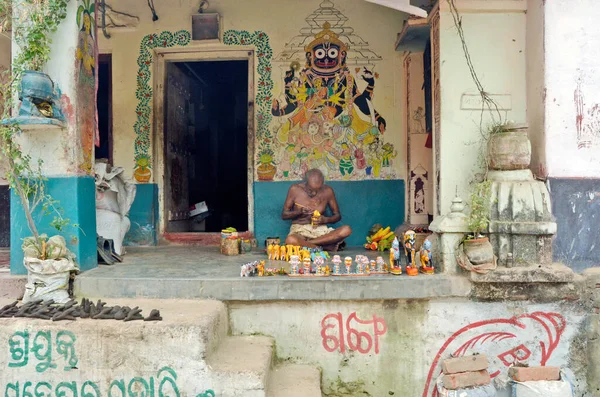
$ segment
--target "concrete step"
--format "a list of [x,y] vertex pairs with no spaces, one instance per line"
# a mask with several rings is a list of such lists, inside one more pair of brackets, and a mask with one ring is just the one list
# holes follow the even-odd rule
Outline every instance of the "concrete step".
[[266,389],[274,352],[272,338],[261,336],[231,336],[223,340],[216,351],[208,358],[207,362],[214,390],[219,397],[266,397]]
[[274,368],[270,376],[267,397],[321,397],[321,372],[316,368],[308,365],[284,364]]
[[[159,309],[163,318],[160,322],[102,320],[82,319],[55,322],[29,318],[0,318],[0,385],[33,382],[32,390],[43,381],[50,385],[50,392],[59,395],[58,385],[62,382],[74,382],[78,393],[84,388],[89,389],[90,383],[97,387],[100,395],[118,394],[115,388],[139,392],[145,395],[172,395],[195,396],[215,387],[212,374],[207,365],[207,358],[217,353],[222,340],[227,341],[228,323],[226,306],[220,301],[146,300],[135,299],[131,300],[108,300],[108,306],[139,306],[147,317],[151,309]],[[0,308],[11,301],[0,299]],[[179,393],[174,393],[176,387]]]
[[0,269],[0,299],[22,299],[27,281],[27,276],[23,276],[11,275],[8,269]]

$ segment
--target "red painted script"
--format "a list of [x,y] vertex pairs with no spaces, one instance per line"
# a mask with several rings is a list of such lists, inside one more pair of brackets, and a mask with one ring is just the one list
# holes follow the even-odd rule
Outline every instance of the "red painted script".
[[462,356],[476,353],[486,353],[490,361],[489,373],[494,378],[507,370],[516,361],[526,361],[531,365],[546,365],[558,345],[566,327],[566,320],[559,313],[545,312],[535,312],[509,318],[499,318],[472,323],[455,332],[444,344],[437,353],[430,368],[422,397],[439,397],[436,388],[436,380],[441,372],[441,361],[451,356]]
[[[356,351],[362,354],[367,354],[374,350],[375,354],[379,354],[380,350],[380,337],[384,335],[387,331],[387,326],[384,319],[373,315],[372,319],[366,320],[360,320],[355,312],[351,313],[344,323],[342,314],[338,312],[329,314],[324,317],[321,322],[321,328],[322,344],[326,351],[331,352],[338,350],[342,353],[345,353],[347,348],[352,351]],[[359,327],[360,329],[354,328]]]

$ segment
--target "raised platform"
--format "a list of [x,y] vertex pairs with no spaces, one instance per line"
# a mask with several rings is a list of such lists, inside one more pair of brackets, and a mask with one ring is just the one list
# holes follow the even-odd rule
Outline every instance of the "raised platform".
[[[420,275],[415,277],[384,275],[372,275],[368,277],[327,277],[310,279],[281,276],[240,278],[240,266],[245,263],[266,258],[265,253],[257,252],[236,256],[225,256],[220,254],[217,247],[196,247],[163,246],[146,248],[128,248],[124,263],[111,266],[102,266],[80,274],[75,281],[75,292],[78,297],[101,298],[106,299],[135,297],[169,299],[215,299],[225,301],[284,300],[370,300],[393,299],[418,299],[442,297],[467,297],[471,290],[471,283],[467,277],[437,274],[433,275]],[[358,248],[344,251],[339,255],[353,257],[358,254],[366,254],[374,259],[378,254]],[[271,262],[266,267],[288,266],[283,262]]]

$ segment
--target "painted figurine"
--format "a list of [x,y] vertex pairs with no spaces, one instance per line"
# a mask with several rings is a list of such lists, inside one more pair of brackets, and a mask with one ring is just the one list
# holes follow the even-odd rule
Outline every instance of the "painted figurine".
[[355,259],[356,263],[356,273],[359,274],[364,274],[364,263],[361,256],[360,255],[355,257],[357,258]]
[[398,275],[402,274],[402,269],[400,261],[400,243],[397,237],[395,237],[392,243],[392,246],[390,250],[390,273],[395,274],[393,275]]
[[298,256],[296,255],[292,255],[291,254],[289,264],[290,262],[290,271],[292,275],[297,275],[300,263],[300,260]]
[[272,246],[271,244],[267,246],[268,261],[273,259],[273,244]]
[[286,245],[287,259],[288,263],[290,260],[292,255],[295,255],[292,245]]
[[325,261],[323,257],[319,256],[318,256],[315,258],[316,272],[317,275],[321,275],[325,273],[324,270],[324,265]]
[[265,274],[265,270],[264,266],[265,262],[264,261],[260,261],[257,267],[257,272],[259,277],[263,277]]
[[426,274],[434,274],[435,269],[434,264],[432,258],[432,251],[431,253],[432,244],[430,240],[426,239],[421,247],[420,252],[421,271]]
[[367,273],[374,272],[378,271],[377,270],[376,260],[370,260],[369,266],[367,266]]
[[344,259],[346,270],[346,274],[351,274],[352,258],[350,257],[345,257],[345,261]]
[[303,274],[306,275],[310,275],[312,269],[311,268],[311,262],[310,257],[306,257],[302,260],[304,269]]
[[279,247],[280,259],[282,261],[289,261],[289,254],[287,253],[287,249],[285,245],[283,245]]
[[342,261],[340,256],[338,255],[334,255],[332,262],[334,265],[334,273],[335,275],[339,275],[340,273],[340,266]]
[[311,255],[310,250],[306,248],[302,248],[302,250],[300,250],[300,257],[303,262],[307,259],[310,261],[311,259]]
[[376,259],[377,268],[377,272],[379,273],[383,273],[387,271],[387,266],[382,256],[378,256]]
[[278,261],[280,260],[280,246],[278,245],[273,245],[273,260]]
[[412,276],[416,276],[418,273],[418,269],[416,265],[415,250],[416,239],[416,235],[414,231],[409,230],[404,233],[404,250],[406,258],[406,269],[407,275]]

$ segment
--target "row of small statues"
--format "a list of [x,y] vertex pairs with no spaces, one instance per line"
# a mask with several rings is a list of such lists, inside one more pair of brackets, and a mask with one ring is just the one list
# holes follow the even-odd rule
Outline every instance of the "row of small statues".
[[321,257],[324,259],[328,259],[329,255],[324,251],[316,249],[311,249],[304,247],[299,246],[287,245],[269,244],[267,247],[268,260],[273,260],[280,261],[278,260],[289,262],[292,256],[298,256],[302,262],[306,258],[310,258],[313,262],[316,257]]
[[[407,275],[412,276],[418,275],[420,269],[417,267],[416,244],[416,232],[409,230],[404,233],[403,240],[403,245],[406,262],[406,271]],[[427,238],[423,243],[419,251],[418,257],[419,257],[421,271],[426,274],[433,274],[435,271],[432,255],[432,243]],[[402,267],[400,263],[400,243],[397,236],[395,237],[390,250],[390,273],[397,275],[402,274]]]

